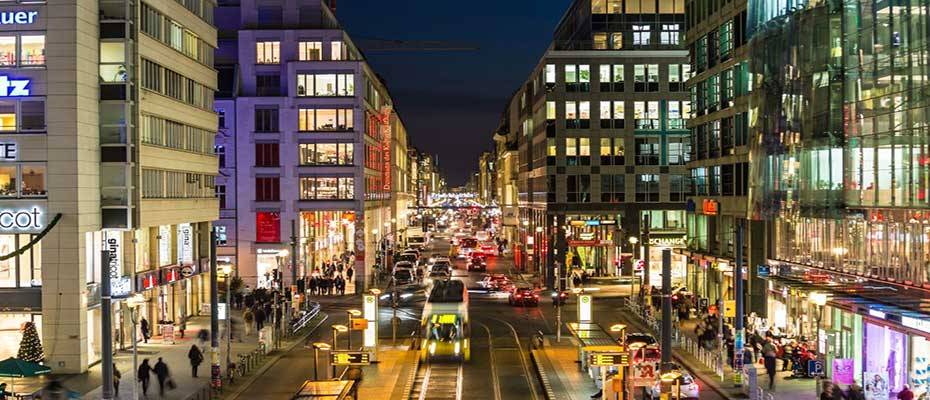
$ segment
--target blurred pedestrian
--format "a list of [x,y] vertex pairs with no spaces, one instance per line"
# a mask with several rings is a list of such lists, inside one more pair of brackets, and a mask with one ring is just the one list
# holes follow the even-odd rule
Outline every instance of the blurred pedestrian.
[[186,325],[186,317],[183,313],[179,315],[178,320],[178,327],[180,334],[180,338],[184,339],[185,335]]
[[245,327],[245,336],[251,336],[252,325],[254,322],[254,315],[250,309],[246,308],[243,312],[243,319]]
[[140,328],[144,341],[144,343],[148,343],[148,339],[150,338],[150,328],[148,320],[144,317],[143,316],[140,322]]
[[263,329],[266,316],[262,308],[263,307],[258,307],[254,313],[254,316],[257,330],[260,331]]
[[905,385],[902,390],[898,393],[897,398],[899,400],[912,400],[914,399],[914,395],[907,385]]
[[862,387],[858,385],[858,383],[854,381],[849,387],[846,396],[847,400],[865,400],[865,396]]
[[152,369],[149,363],[149,359],[145,358],[142,362],[138,368],[137,373],[137,379],[142,385],[142,390],[143,396],[147,396],[147,391],[149,386],[152,370]]
[[204,359],[203,355],[199,348],[195,345],[192,345],[188,353],[188,357],[190,361],[192,369],[192,377],[197,379],[198,375],[198,368]]
[[346,270],[346,274],[347,282],[352,282],[352,280],[354,273],[354,267],[350,265]]
[[121,378],[121,373],[118,369],[115,363],[112,364],[113,374],[113,381],[114,393],[116,398],[119,398],[119,385]]
[[775,346],[770,338],[768,339],[763,347],[763,360],[765,369],[770,381],[769,384],[769,390],[773,389],[776,371],[775,362],[776,364],[775,351],[776,353]]
[[173,383],[170,379],[170,372],[168,366],[160,356],[153,369],[159,384],[159,393],[160,397],[164,398],[166,386],[169,390],[173,389]]

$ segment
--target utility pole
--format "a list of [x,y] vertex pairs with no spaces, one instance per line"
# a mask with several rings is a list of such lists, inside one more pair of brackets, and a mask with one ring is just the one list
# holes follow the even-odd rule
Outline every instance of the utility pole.
[[[101,253],[101,309],[102,335],[101,351],[103,356],[102,365],[102,399],[107,400],[112,400],[114,397],[113,377],[114,373],[113,368],[112,333],[111,288],[110,264],[112,256],[108,250],[104,249]],[[116,234],[122,234],[122,231]]]
[[561,314],[562,306],[561,302],[562,282],[562,268],[560,263],[556,260],[554,262],[554,266],[556,283],[556,293],[554,299],[556,306],[556,312],[557,343],[560,343],[561,339]]
[[[297,283],[297,240],[298,240],[296,228],[296,220],[292,218],[291,223],[291,267],[291,275],[292,279],[291,284],[292,286],[296,287]],[[291,301],[296,301],[296,297],[292,295],[296,294],[296,290],[293,294],[292,292]]]
[[210,250],[210,293],[211,317],[211,386],[218,389],[222,385],[220,365],[219,343],[218,294],[217,269],[216,244],[216,233],[215,228],[211,228],[209,240]]
[[[736,261],[734,271],[735,307],[734,328],[735,326],[734,345],[734,352],[733,357],[734,363],[736,386],[741,386],[742,354],[744,331],[743,317],[744,313],[744,287],[742,275],[743,261],[743,242],[744,240],[743,221],[737,219],[736,242],[736,247],[735,251]],[[822,349],[819,353],[822,353]]]
[[671,360],[672,343],[671,338],[672,323],[671,274],[671,249],[666,248],[662,250],[662,315],[661,338],[661,369],[662,373],[669,372],[669,368]]
[[[650,224],[651,222],[648,214],[644,214],[642,221],[642,240],[643,252],[642,257],[644,261],[644,266],[641,292],[646,293],[651,293],[650,276],[650,250],[649,246]],[[646,296],[647,298],[643,300],[643,304],[651,304],[651,296]]]

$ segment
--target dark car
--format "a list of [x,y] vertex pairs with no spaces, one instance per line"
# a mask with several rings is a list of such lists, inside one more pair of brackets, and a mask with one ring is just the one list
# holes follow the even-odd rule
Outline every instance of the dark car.
[[473,257],[470,261],[467,266],[467,271],[479,271],[483,272],[487,270],[487,265],[485,261],[480,257]]
[[394,271],[393,276],[395,280],[395,285],[405,285],[413,283],[414,279],[413,270],[409,269],[398,269]]
[[509,305],[534,306],[538,306],[539,300],[539,294],[531,288],[514,287],[511,291],[508,299]]

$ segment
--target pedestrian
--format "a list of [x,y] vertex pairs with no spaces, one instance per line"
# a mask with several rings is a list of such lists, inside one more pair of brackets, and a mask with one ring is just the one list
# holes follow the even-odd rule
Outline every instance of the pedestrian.
[[844,393],[840,386],[837,384],[830,382],[831,390],[831,400],[846,400],[846,393]]
[[184,339],[185,335],[186,323],[186,318],[184,314],[182,313],[178,318],[178,327],[180,335],[180,338]]
[[142,362],[138,368],[137,373],[137,380],[141,383],[143,396],[147,396],[147,392],[149,385],[152,369],[149,363],[149,359],[145,358]]
[[352,282],[352,280],[354,273],[354,267],[350,265],[346,270],[346,277],[348,282]]
[[140,325],[141,333],[143,337],[144,341],[144,343],[148,343],[148,339],[150,338],[150,328],[148,320],[144,317],[141,318]]
[[188,353],[188,357],[190,361],[192,369],[192,377],[197,379],[198,375],[198,368],[204,359],[203,355],[199,348],[195,345],[192,345]]
[[173,384],[170,380],[170,373],[167,365],[160,356],[153,369],[159,384],[159,396],[164,399],[166,386],[171,390]]
[[263,329],[266,316],[262,308],[263,307],[258,307],[254,313],[255,322],[256,324],[256,328],[259,332]]
[[912,400],[914,399],[914,395],[907,385],[905,385],[902,390],[898,393],[897,398],[899,400]]
[[337,276],[334,283],[336,288],[337,294],[340,295],[344,295],[345,293],[345,281],[342,277],[341,275],[337,275]]
[[115,363],[112,364],[113,376],[113,384],[115,397],[118,398],[119,396],[119,385],[121,377],[121,373],[118,369]]
[[858,383],[854,381],[849,387],[846,396],[847,400],[865,400],[865,396],[862,387],[858,385]]
[[6,400],[10,397],[8,396],[13,396],[13,393],[9,392],[6,390],[7,386],[7,383],[0,383],[0,400]]
[[201,347],[204,347],[206,343],[209,338],[209,331],[206,329],[202,329],[197,333],[197,338]]
[[254,323],[254,315],[250,309],[246,308],[243,312],[243,319],[245,327],[245,335],[250,337],[253,323]]
[[822,392],[820,393],[819,400],[833,400],[833,390],[832,383],[827,380],[822,380]]
[[308,285],[311,295],[316,295],[317,285],[317,278],[314,276],[310,278]]
[[774,386],[774,382],[776,371],[775,362],[776,364],[775,351],[776,353],[775,347],[771,339],[768,339],[763,347],[764,365],[766,372],[770,379],[769,386],[770,391]]

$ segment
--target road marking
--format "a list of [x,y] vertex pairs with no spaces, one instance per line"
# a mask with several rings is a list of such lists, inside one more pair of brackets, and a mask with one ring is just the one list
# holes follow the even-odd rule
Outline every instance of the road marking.
[[501,400],[500,385],[499,379],[497,373],[497,371],[493,349],[493,337],[490,330],[486,324],[478,322],[486,331],[488,335],[489,342],[488,343],[488,350],[490,361],[492,381],[493,381],[493,385],[494,396],[495,400]]
[[517,345],[520,357],[521,365],[524,371],[525,378],[529,387],[533,399],[537,400],[538,396],[536,392],[536,388],[531,377],[531,372],[526,359],[526,354],[523,348],[518,335],[513,325],[508,322],[495,318],[490,318],[506,325],[511,330]]

